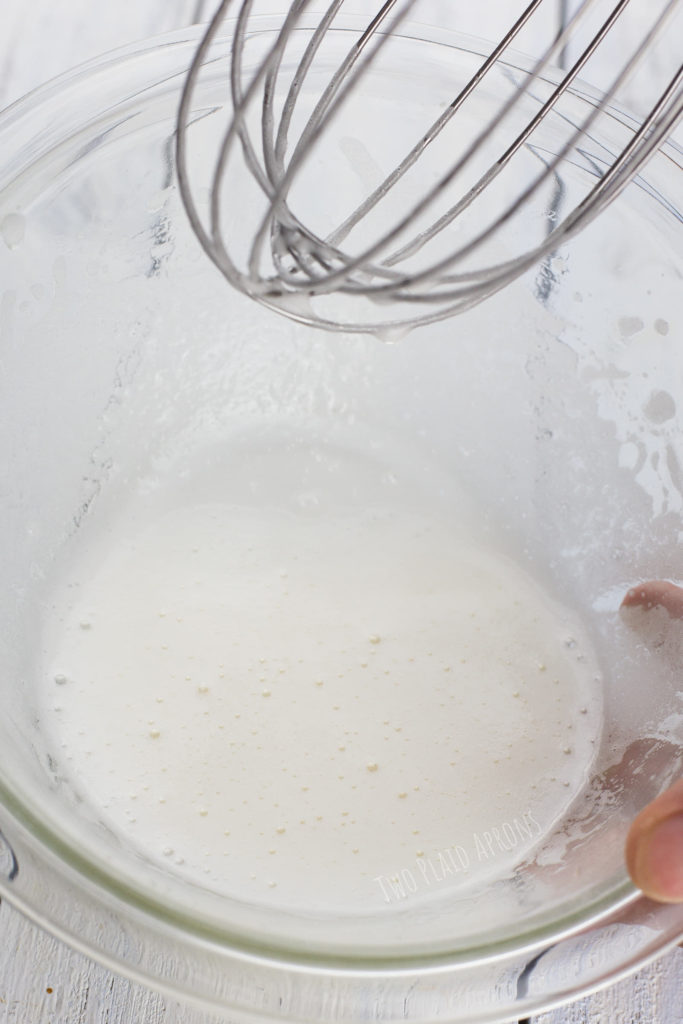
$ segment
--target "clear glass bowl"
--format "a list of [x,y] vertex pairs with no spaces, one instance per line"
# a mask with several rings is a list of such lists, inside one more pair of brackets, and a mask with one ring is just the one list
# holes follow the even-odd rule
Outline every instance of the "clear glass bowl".
[[[627,587],[644,578],[683,578],[680,529],[683,507],[682,414],[674,398],[683,377],[681,310],[680,153],[671,146],[600,220],[536,271],[458,320],[431,326],[390,346],[370,337],[331,337],[277,317],[229,290],[193,238],[179,200],[173,169],[174,122],[182,81],[199,37],[189,30],[96,61],[9,108],[0,122],[0,311],[2,502],[0,806],[2,894],[23,912],[79,949],[130,976],[244,1019],[486,1021],[516,1019],[602,986],[660,953],[683,933],[683,908],[656,906],[634,892],[623,866],[623,839],[633,815],[680,774],[682,737],[676,637],[644,637],[617,613]],[[509,818],[486,830],[492,862],[458,875],[452,856],[476,857],[475,837],[454,833],[448,872],[442,850],[426,851],[433,882],[411,860],[387,865],[386,886],[369,884],[365,898],[287,901],[237,892],[229,880],[203,881],[118,833],[61,753],[44,699],[38,658],[56,574],[95,523],[104,527],[170,477],[229,465],[235,472],[233,502],[248,485],[249,460],[292,450],[354,459],[389,480],[396,464],[419,466],[426,495],[467,494],[483,537],[492,537],[580,618],[599,661],[603,728],[588,738],[582,781],[553,808],[524,810],[511,793]],[[476,42],[415,26],[387,46],[381,73],[367,77],[364,97],[376,98],[392,146],[371,152],[373,130],[355,150],[363,174],[390,147],[400,150],[453,93],[453,69],[464,76],[478,61]],[[207,156],[225,121],[225,60],[208,65],[197,98],[193,173],[208,182]],[[565,169],[562,186],[584,181],[604,150],[617,145],[630,120],[617,111],[603,117],[593,153]],[[265,18],[247,48],[254,67],[272,36],[274,25]],[[331,61],[348,42],[341,26],[328,40]],[[567,102],[591,104],[590,90],[576,90]],[[339,195],[354,180],[345,166]],[[234,227],[241,231],[239,182]],[[357,502],[367,497],[359,470]]]

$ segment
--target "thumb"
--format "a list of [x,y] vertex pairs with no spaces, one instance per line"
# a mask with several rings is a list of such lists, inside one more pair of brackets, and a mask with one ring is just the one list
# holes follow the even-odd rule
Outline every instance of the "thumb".
[[683,903],[683,781],[682,779],[643,810],[632,823],[626,842],[626,863],[633,882],[649,897],[660,902],[673,903]]
[[[660,902],[671,903],[683,902],[683,779],[645,808],[632,823],[626,842],[626,863],[633,882],[648,896]],[[683,588],[667,581],[655,580],[639,584],[628,591],[622,603],[623,608],[637,607],[647,611],[659,607],[664,608],[672,619],[683,620]]]

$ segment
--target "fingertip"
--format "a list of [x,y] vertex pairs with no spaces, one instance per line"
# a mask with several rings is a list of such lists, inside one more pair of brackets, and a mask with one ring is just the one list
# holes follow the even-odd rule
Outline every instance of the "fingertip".
[[621,609],[639,608],[646,611],[658,607],[665,609],[672,618],[683,619],[683,588],[668,581],[660,580],[652,580],[637,585],[629,589],[622,600]]
[[[680,779],[642,810],[634,820],[628,834],[625,851],[627,868],[634,883],[651,897],[656,899],[677,902],[679,898],[666,896],[664,890],[669,885],[675,892],[677,883],[673,874],[676,870],[683,871],[683,838],[677,835],[675,826],[669,826],[659,835],[659,828],[667,822],[683,821],[683,779]],[[650,843],[656,838],[656,844],[651,848]]]
[[670,903],[683,903],[683,813],[677,813],[655,823],[647,831],[636,832],[627,845],[627,866],[633,882],[650,898],[659,902]]

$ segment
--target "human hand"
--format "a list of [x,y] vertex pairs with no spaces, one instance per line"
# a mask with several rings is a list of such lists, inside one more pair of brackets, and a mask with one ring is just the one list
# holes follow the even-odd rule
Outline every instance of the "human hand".
[[[642,810],[631,824],[626,843],[626,864],[633,882],[650,898],[665,903],[683,903],[683,780],[681,780]],[[665,609],[671,617],[683,620],[683,588],[665,581],[651,581],[630,589],[622,603],[622,607],[640,607],[646,611],[656,607]]]

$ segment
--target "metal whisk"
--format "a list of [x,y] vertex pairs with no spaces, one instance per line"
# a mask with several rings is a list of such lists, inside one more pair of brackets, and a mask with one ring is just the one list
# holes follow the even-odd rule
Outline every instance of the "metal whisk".
[[[510,48],[534,18],[543,17],[551,0],[532,0],[495,48],[479,54],[451,42],[453,74],[429,95],[430,69],[419,69],[425,47],[404,26],[417,0],[386,0],[360,29],[344,19],[344,0],[333,0],[321,15],[310,14],[311,0],[294,0],[275,25],[254,15],[254,0],[239,2],[227,39],[220,36],[232,0],[222,1],[198,49],[185,84],[178,118],[177,163],[181,194],[192,225],[206,253],[236,289],[300,321],[334,330],[392,333],[460,313],[499,290],[560,247],[611,203],[672,131],[683,112],[683,65],[678,65],[644,120],[637,122],[610,106],[665,28],[681,35],[682,0],[632,0],[647,23],[634,49],[625,55],[608,88],[599,94],[580,84],[580,77],[629,7],[629,0],[583,0],[532,62],[515,57]],[[199,103],[200,75],[225,66],[229,60],[229,106],[210,97]],[[432,109],[427,128],[415,121],[410,82],[415,80],[415,110]],[[368,125],[362,143],[353,134],[361,123]],[[401,94],[392,99],[392,83],[400,83]]]

